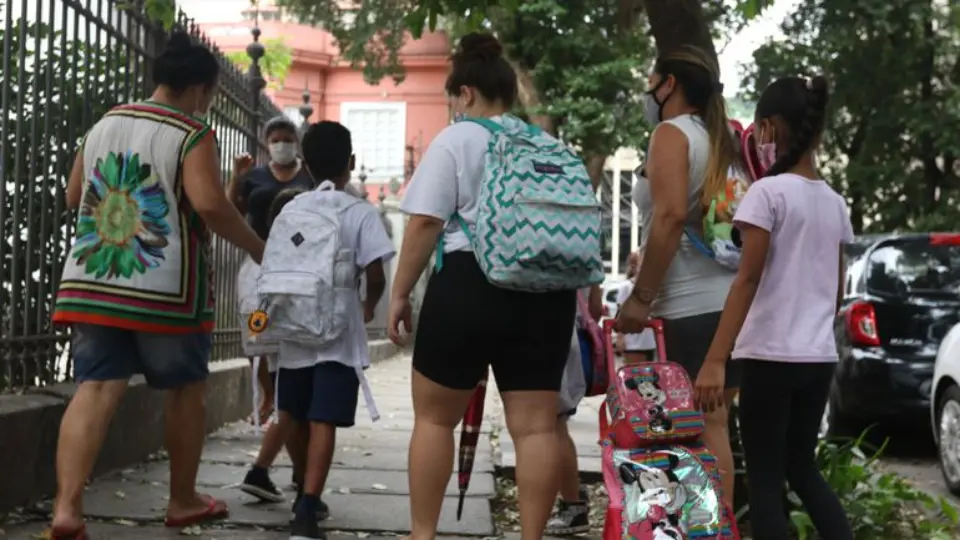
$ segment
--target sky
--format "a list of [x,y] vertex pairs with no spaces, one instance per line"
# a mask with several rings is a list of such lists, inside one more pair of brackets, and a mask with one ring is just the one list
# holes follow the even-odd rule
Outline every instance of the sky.
[[766,9],[761,16],[756,19],[725,46],[719,56],[722,82],[724,86],[724,94],[729,97],[733,97],[739,93],[742,75],[741,66],[745,63],[752,61],[752,53],[769,38],[776,38],[782,36],[779,26],[786,16],[799,4],[801,0],[775,0],[773,5]]

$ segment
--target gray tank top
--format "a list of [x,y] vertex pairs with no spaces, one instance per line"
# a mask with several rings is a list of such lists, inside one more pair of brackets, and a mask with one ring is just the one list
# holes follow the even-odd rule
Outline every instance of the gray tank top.
[[[688,317],[721,311],[735,275],[695,248],[684,234],[677,252],[668,269],[652,309],[652,316],[673,319]],[[689,150],[688,195],[688,209],[686,225],[697,231],[702,229],[703,210],[700,201],[704,184],[709,154],[709,138],[705,126],[699,117],[692,115],[683,115],[666,121],[681,130],[687,138]],[[640,175],[631,194],[641,216],[641,246],[645,247],[648,239],[653,207],[648,180]]]

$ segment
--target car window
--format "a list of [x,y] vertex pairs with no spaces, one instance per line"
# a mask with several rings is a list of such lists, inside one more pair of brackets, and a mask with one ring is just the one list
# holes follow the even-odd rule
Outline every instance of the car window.
[[867,287],[872,291],[896,295],[915,294],[960,295],[960,245],[933,245],[927,240],[908,239],[886,242],[870,253],[867,263]]
[[605,301],[611,303],[616,303],[618,290],[614,289],[607,292]]
[[862,277],[864,266],[864,261],[861,257],[852,261],[848,259],[847,262],[844,291],[845,295],[851,295],[862,292]]

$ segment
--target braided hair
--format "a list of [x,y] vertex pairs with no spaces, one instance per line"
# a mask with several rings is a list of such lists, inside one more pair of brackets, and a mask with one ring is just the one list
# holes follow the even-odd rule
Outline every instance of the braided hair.
[[787,131],[786,136],[778,135],[778,145],[781,149],[775,162],[766,172],[765,176],[774,176],[784,173],[798,164],[801,158],[817,144],[824,129],[826,120],[826,111],[829,95],[827,80],[820,75],[811,78],[789,77],[776,80],[765,89],[757,105],[756,112],[756,123],[763,119],[779,118]]

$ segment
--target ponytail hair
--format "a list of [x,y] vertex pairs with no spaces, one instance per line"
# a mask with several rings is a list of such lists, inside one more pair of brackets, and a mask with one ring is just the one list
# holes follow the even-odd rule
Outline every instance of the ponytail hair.
[[793,77],[781,78],[770,84],[764,91],[756,107],[756,121],[776,117],[781,120],[781,125],[786,128],[787,134],[777,134],[778,144],[783,144],[784,151],[779,151],[777,161],[766,171],[765,176],[772,176],[784,173],[797,165],[801,158],[818,144],[826,123],[826,111],[829,98],[828,82],[824,76],[815,76],[811,78]]
[[716,196],[725,190],[731,166],[744,168],[738,146],[730,127],[720,81],[718,64],[705,52],[695,46],[685,45],[662,55],[657,59],[654,70],[662,76],[673,75],[684,92],[687,102],[698,111],[706,126],[709,140],[709,155],[701,198],[702,206],[707,207]]

